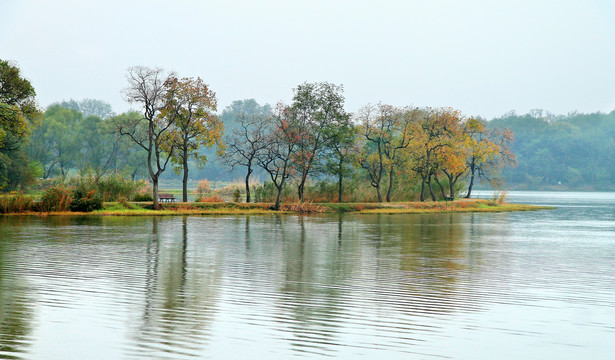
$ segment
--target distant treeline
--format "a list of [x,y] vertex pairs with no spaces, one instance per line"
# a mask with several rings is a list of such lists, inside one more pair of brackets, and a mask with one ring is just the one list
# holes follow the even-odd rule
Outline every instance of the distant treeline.
[[567,115],[554,115],[538,109],[524,115],[510,113],[489,122],[489,127],[501,129],[508,128],[514,133],[515,140],[512,145],[512,152],[516,154],[518,164],[517,168],[508,168],[503,171],[507,184],[511,189],[582,190],[615,190],[615,111],[608,114],[602,113],[583,114],[575,112]]

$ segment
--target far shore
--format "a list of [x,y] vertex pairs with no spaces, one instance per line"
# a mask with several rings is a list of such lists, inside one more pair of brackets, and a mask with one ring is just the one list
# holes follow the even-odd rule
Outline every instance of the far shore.
[[161,203],[161,210],[154,210],[151,202],[115,202],[105,203],[103,209],[90,212],[31,212],[4,214],[6,215],[61,216],[162,216],[187,215],[241,215],[264,214],[301,214],[332,213],[379,214],[422,214],[472,212],[501,212],[532,211],[554,209],[550,207],[521,204],[497,203],[491,200],[477,199],[460,199],[455,201],[425,202],[358,203],[283,203],[280,210],[273,210],[273,203],[197,202],[189,202]]

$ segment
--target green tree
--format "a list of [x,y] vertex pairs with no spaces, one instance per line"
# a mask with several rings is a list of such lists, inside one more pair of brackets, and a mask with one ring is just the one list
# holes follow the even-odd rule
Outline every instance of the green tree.
[[43,120],[41,126],[34,131],[30,149],[30,153],[34,159],[39,161],[43,165],[44,171],[44,178],[48,178],[55,175],[56,168],[63,180],[66,176],[68,171],[76,166],[78,161],[81,148],[81,136],[77,130],[79,126],[82,116],[78,111],[62,107],[58,105],[53,105],[47,109],[43,115]]
[[349,113],[344,116],[339,116],[331,123],[323,129],[324,130],[327,141],[324,151],[324,165],[327,173],[337,177],[338,183],[338,203],[343,201],[344,179],[354,171],[353,161],[356,157],[359,151],[357,144],[359,133],[359,128],[352,123]]
[[97,180],[108,171],[112,169],[117,171],[117,160],[120,143],[120,136],[112,132],[106,121],[98,116],[93,115],[83,118],[80,122],[77,130],[81,138],[81,157],[79,163],[81,169],[87,168],[93,170]]
[[41,116],[35,99],[36,93],[31,83],[20,74],[20,69],[8,61],[0,59],[0,190],[11,190],[27,186],[37,175],[36,166],[28,158],[24,152],[23,146],[27,141],[33,128],[37,126]]
[[314,83],[307,82],[298,86],[294,91],[292,107],[295,118],[297,129],[302,135],[297,145],[297,149],[294,155],[294,160],[299,179],[298,190],[299,201],[304,201],[304,194],[305,184],[309,175],[313,170],[320,154],[328,141],[326,130],[336,123],[342,122],[344,118],[348,116],[343,109],[344,104],[343,87],[326,82]]
[[68,101],[63,101],[56,104],[63,107],[76,110],[80,112],[85,117],[96,116],[102,119],[107,119],[114,116],[111,105],[104,101],[93,99],[86,99],[88,98],[78,101],[72,99]]
[[[113,160],[112,169],[116,171],[125,171],[131,175],[132,181],[139,177],[148,178],[147,163],[147,153],[131,139],[125,136],[120,136],[114,131],[117,122],[124,123],[131,123],[139,120],[142,116],[138,112],[132,111],[131,112],[123,113],[112,118],[104,120],[103,127],[106,132],[112,132],[118,135],[117,142],[117,155]],[[143,132],[147,129],[142,128]]]

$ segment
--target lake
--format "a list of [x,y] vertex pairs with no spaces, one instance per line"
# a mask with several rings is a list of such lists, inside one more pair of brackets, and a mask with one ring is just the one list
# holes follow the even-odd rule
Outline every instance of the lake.
[[611,359],[615,351],[615,193],[510,192],[508,201],[554,206],[558,209],[538,212],[417,215],[366,215],[167,217],[0,217],[0,359],[218,359],[229,358],[274,359],[333,357],[343,359]]

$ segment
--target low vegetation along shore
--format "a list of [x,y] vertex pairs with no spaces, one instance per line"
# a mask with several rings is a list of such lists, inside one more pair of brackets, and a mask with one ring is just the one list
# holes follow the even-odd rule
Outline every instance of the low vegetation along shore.
[[303,214],[326,213],[393,214],[404,213],[411,214],[434,213],[469,212],[500,212],[545,210],[551,208],[538,206],[521,204],[499,203],[491,200],[477,199],[462,199],[448,202],[406,202],[384,203],[312,203],[306,202],[300,203],[284,204],[279,211],[273,210],[273,203],[249,203],[227,202],[197,203],[170,203],[162,204],[162,209],[154,210],[151,202],[111,202],[105,203],[102,209],[89,212],[69,211],[34,211],[27,209],[21,211],[3,212],[7,215],[64,216],[86,215],[91,216],[161,216],[184,215],[237,215],[260,214]]

